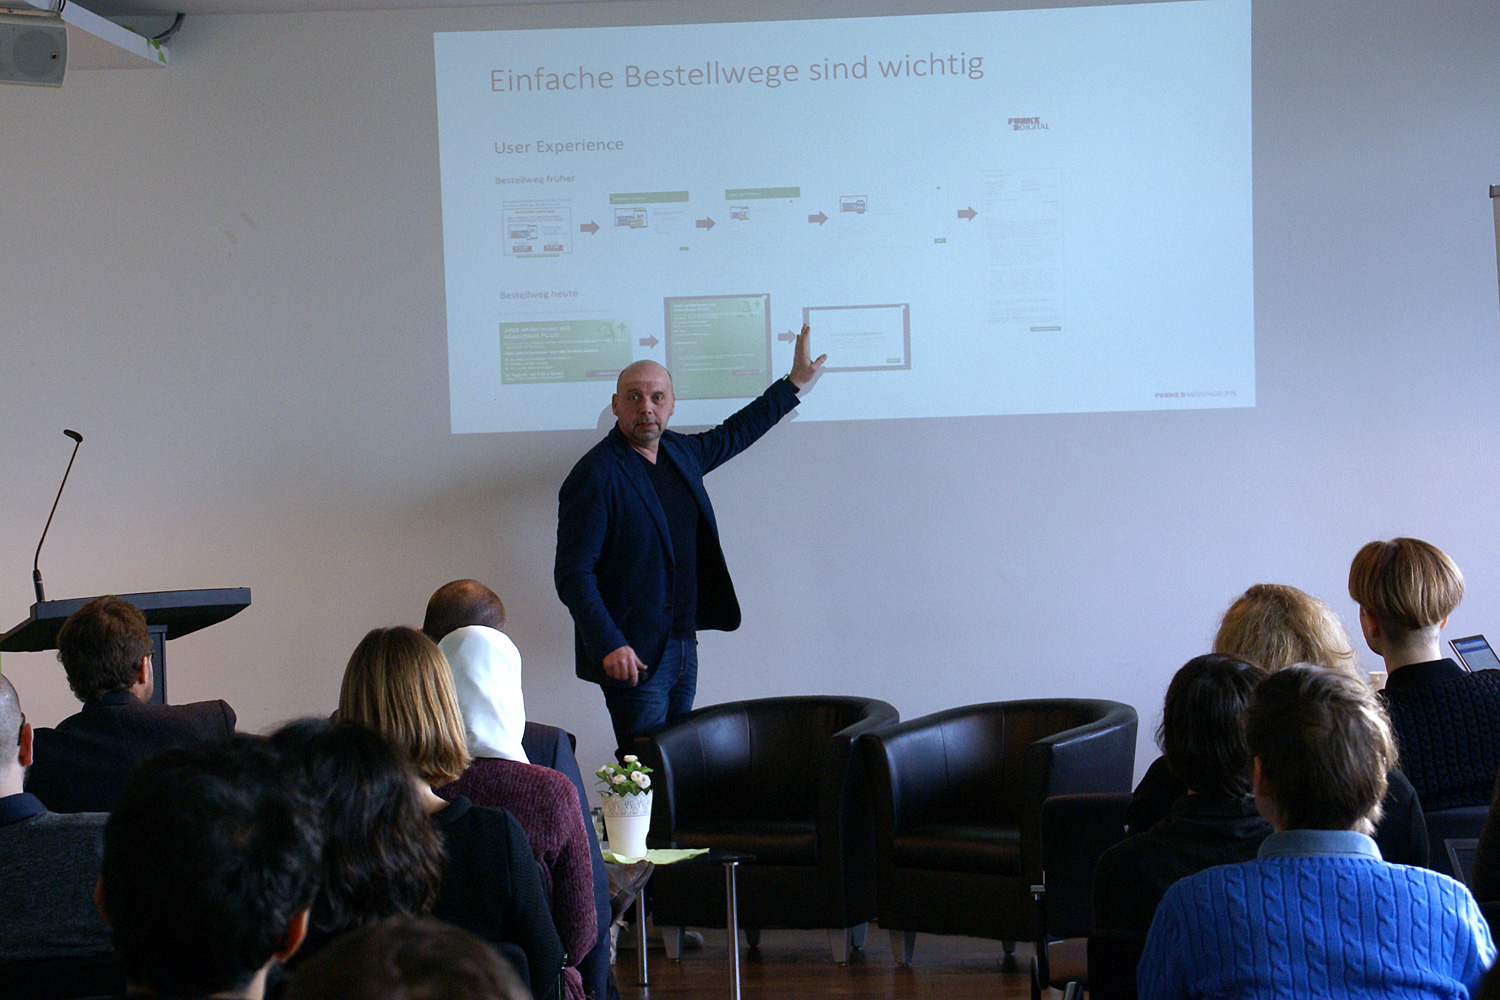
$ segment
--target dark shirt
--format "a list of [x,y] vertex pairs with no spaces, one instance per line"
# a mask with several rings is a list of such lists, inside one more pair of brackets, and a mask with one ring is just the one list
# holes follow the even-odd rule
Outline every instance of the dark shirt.
[[[1388,772],[1388,791],[1382,803],[1383,816],[1376,830],[1375,839],[1385,860],[1392,863],[1426,867],[1429,862],[1429,844],[1423,807],[1412,784],[1398,768]],[[1131,833],[1145,832],[1166,817],[1173,803],[1187,791],[1187,786],[1170,771],[1165,758],[1161,757],[1152,764],[1136,788],[1127,811],[1127,825]]]
[[1382,695],[1390,716],[1402,766],[1427,811],[1487,804],[1500,762],[1500,670],[1487,670],[1470,673],[1449,658],[1406,665],[1391,671]]
[[693,638],[696,633],[697,588],[697,540],[701,525],[701,512],[681,473],[663,451],[659,450],[655,463],[641,458],[663,509],[671,536],[673,617],[670,637],[674,639]]
[[125,691],[116,691],[83,705],[78,713],[60,722],[55,729],[35,729],[34,761],[25,778],[25,790],[36,795],[52,813],[109,812],[129,779],[143,762],[168,749],[196,746],[226,741],[234,733],[235,713],[223,700],[179,705],[146,704]]
[[1180,879],[1215,865],[1243,862],[1255,858],[1261,843],[1273,829],[1257,812],[1253,796],[1182,795],[1171,806],[1166,817],[1146,832],[1136,834],[1105,852],[1096,869],[1094,903],[1095,926],[1100,930],[1148,931],[1157,906],[1166,890]]
[[563,965],[563,949],[548,908],[539,869],[520,823],[505,809],[477,807],[461,795],[431,817],[444,839],[447,855],[440,892],[431,914],[463,928],[494,944],[516,944],[526,953],[531,989],[536,1000],[552,995]]
[[2,828],[40,814],[47,810],[39,799],[32,794],[24,792],[0,798],[0,828]]

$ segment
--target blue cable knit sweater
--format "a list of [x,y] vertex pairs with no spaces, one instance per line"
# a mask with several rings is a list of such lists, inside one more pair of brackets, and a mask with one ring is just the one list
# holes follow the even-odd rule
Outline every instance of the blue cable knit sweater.
[[1137,975],[1141,1000],[1180,998],[1469,998],[1497,953],[1487,926],[1472,896],[1460,883],[1429,870],[1385,863],[1370,838],[1348,831],[1289,831],[1268,836],[1256,861],[1210,868],[1173,885],[1157,908]]

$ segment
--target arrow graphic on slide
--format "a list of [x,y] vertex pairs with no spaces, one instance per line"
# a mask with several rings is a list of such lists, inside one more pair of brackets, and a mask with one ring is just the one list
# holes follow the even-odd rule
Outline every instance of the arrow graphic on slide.
[[597,223],[590,221],[591,222],[580,225],[580,232],[584,232],[592,234],[596,233],[600,228]]
[[971,206],[965,209],[957,211],[957,217],[962,219],[971,220],[978,214]]
[[696,220],[696,227],[707,230],[712,228],[715,224],[711,217],[698,220]]
[[821,225],[825,223],[828,217],[820,211],[818,213],[809,215],[808,216],[808,223],[815,223]]
[[777,334],[777,340],[784,342],[795,342],[796,337],[796,333],[788,330],[788,332]]
[[638,344],[644,347],[653,348],[661,342],[653,335],[646,338],[641,338],[638,340]]

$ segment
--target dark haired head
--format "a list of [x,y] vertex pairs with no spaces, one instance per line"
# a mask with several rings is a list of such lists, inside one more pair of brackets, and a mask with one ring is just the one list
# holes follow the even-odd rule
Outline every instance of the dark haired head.
[[305,794],[321,807],[323,842],[321,889],[313,906],[309,949],[339,934],[396,914],[416,914],[428,910],[435,900],[443,870],[444,853],[440,836],[423,812],[415,785],[415,773],[405,759],[382,735],[354,723],[309,719],[291,723],[270,736],[270,745],[281,757],[284,770],[301,783]]
[[503,632],[506,622],[506,615],[503,603],[496,593],[478,580],[466,579],[451,582],[440,587],[429,600],[421,630],[436,643],[456,629],[471,625],[483,625]]
[[395,917],[344,936],[298,970],[285,996],[291,1000],[530,1000],[530,992],[504,958],[482,940],[467,931],[432,918]]
[[309,803],[279,776],[276,758],[261,739],[239,735],[226,744],[207,748],[170,750],[144,764],[126,786],[106,824],[100,881],[101,903],[111,925],[115,950],[131,985],[167,995],[196,996],[245,988],[262,968],[297,939],[288,934],[311,903],[316,888],[320,837]]
[[1297,664],[1270,675],[1258,685],[1246,717],[1247,740],[1252,757],[1257,759],[1275,811],[1278,829],[1358,830],[1370,834],[1379,820],[1389,771],[1396,763],[1396,749],[1387,715],[1368,683],[1340,672],[1307,664]]
[[152,648],[146,622],[141,612],[128,602],[116,597],[107,595],[89,602],[68,617],[58,634],[58,658],[62,663],[70,686],[76,696],[85,703],[95,701],[110,693],[129,689],[138,677],[143,658],[150,654]]
[[1240,796],[1250,793],[1250,756],[1245,740],[1244,715],[1255,686],[1266,674],[1262,669],[1232,657],[1208,653],[1188,661],[1175,675],[1166,694],[1162,722],[1156,736],[1172,772],[1194,792]]

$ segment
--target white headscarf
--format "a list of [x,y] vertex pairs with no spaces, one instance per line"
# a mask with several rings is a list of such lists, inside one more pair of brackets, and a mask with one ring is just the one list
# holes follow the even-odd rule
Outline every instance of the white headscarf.
[[526,720],[521,682],[521,656],[515,644],[502,632],[484,625],[472,625],[453,630],[438,643],[452,670],[458,702],[465,726],[470,754],[476,757],[494,757],[529,763],[521,743]]

